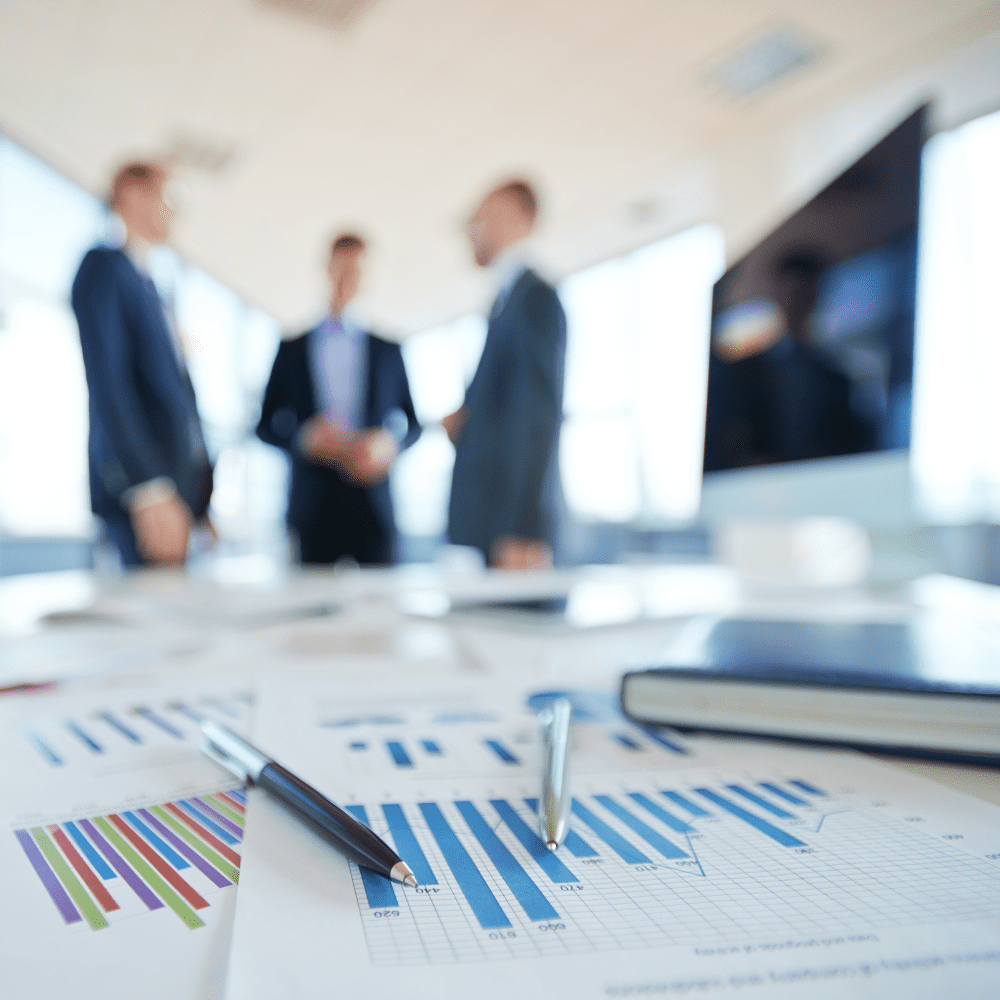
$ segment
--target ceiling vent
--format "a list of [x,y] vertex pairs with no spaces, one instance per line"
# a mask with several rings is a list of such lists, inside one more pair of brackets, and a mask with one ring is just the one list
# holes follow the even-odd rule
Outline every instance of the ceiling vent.
[[161,158],[179,167],[214,174],[220,174],[232,165],[238,154],[238,145],[234,142],[214,136],[182,130],[178,130],[171,133],[162,150]]
[[348,28],[364,8],[369,7],[374,0],[259,0],[264,6],[326,26],[342,30]]
[[711,62],[700,75],[714,93],[735,100],[744,100],[767,90],[786,78],[816,62],[824,51],[823,46],[795,25],[780,25],[768,30]]

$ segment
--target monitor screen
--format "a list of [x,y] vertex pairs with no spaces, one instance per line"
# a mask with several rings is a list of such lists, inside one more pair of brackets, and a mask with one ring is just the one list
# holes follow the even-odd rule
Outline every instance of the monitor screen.
[[924,105],[723,274],[714,287],[704,465],[705,473],[909,447],[915,304],[920,161],[927,109]]

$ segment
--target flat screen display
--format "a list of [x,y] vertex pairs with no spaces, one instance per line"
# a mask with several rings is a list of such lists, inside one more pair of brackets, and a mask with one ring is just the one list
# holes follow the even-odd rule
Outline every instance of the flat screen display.
[[802,460],[908,448],[910,436],[920,165],[927,109],[924,105],[728,270],[714,286],[704,465],[706,473]]

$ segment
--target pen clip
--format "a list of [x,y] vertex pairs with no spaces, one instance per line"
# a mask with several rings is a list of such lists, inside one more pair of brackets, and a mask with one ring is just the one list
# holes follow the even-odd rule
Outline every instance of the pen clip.
[[228,755],[210,741],[206,739],[205,743],[200,747],[203,753],[232,773],[244,783],[251,783],[247,768],[238,760]]

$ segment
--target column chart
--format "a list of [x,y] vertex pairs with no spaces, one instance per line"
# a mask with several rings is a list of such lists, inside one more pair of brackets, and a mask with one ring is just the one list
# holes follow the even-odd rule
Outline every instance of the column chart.
[[557,853],[548,851],[537,833],[537,799],[512,795],[387,802],[350,807],[352,813],[389,841],[418,876],[419,888],[412,891],[351,865],[355,892],[373,966],[397,966],[471,962],[682,944],[705,945],[760,935],[842,934],[921,922],[946,913],[953,919],[976,919],[997,909],[998,865],[963,854],[958,846],[927,837],[911,825],[844,801],[805,778],[715,781],[577,794],[573,801],[571,835]]
[[13,833],[45,893],[66,925],[104,931],[113,921],[143,912],[168,909],[190,930],[205,926],[198,912],[209,908],[213,894],[238,882],[246,796],[243,788],[237,787],[154,805],[42,825],[15,829]]

